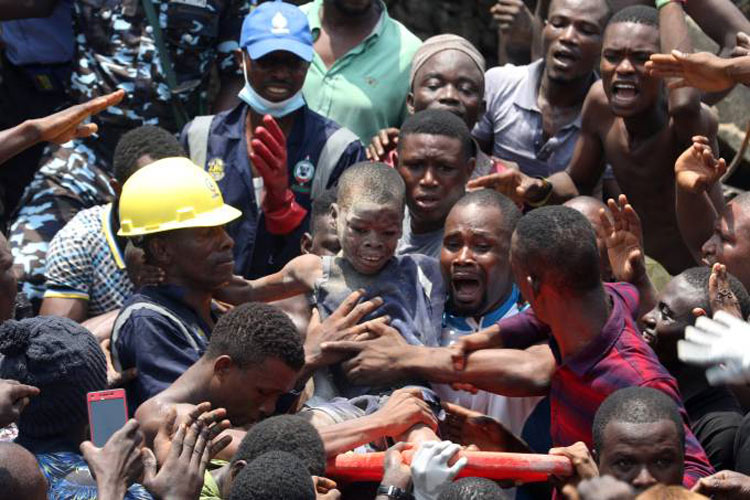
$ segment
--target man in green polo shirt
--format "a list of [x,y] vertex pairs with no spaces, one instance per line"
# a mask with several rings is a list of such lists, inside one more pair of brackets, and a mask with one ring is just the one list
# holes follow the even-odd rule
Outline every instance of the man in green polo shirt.
[[309,108],[352,130],[364,144],[369,144],[370,140],[380,129],[400,126],[406,115],[405,103],[408,92],[411,60],[422,42],[401,24],[390,17],[382,0],[316,0],[300,7],[307,15],[314,39],[315,54],[304,85],[303,93]]

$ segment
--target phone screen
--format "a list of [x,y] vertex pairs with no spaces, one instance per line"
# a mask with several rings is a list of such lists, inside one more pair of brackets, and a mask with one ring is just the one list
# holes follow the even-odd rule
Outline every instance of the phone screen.
[[115,399],[108,399],[90,402],[91,408],[90,423],[92,430],[93,443],[98,447],[103,447],[111,436],[113,434],[125,425],[127,417],[124,400],[120,398]]

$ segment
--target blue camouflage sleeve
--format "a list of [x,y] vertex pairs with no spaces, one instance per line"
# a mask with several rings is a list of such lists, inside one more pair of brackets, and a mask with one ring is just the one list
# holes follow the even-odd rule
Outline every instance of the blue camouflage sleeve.
[[237,75],[241,75],[240,67],[236,62],[233,53],[235,49],[239,48],[239,42],[242,24],[245,18],[250,12],[258,0],[230,0],[228,7],[223,12],[220,21],[219,33],[217,51],[217,64],[221,77]]

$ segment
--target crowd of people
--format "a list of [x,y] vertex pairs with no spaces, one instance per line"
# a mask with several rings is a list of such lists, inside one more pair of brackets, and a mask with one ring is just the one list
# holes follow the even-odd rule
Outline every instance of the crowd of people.
[[[314,0],[310,3],[248,0],[0,0],[0,456],[0,498],[224,500],[389,499],[750,499],[750,209],[750,193],[730,197],[723,184],[735,168],[720,157],[716,103],[736,85],[750,85],[750,22],[730,0],[505,0],[443,3],[408,0]],[[569,472],[524,485],[524,474],[494,481],[472,460],[476,451],[535,454],[570,465]],[[87,396],[124,387],[129,420],[104,442],[94,445]],[[382,451],[377,478],[345,475],[335,463]],[[690,22],[719,45],[718,54],[693,51]],[[450,10],[480,12],[481,27],[454,13],[461,35],[440,29]]]

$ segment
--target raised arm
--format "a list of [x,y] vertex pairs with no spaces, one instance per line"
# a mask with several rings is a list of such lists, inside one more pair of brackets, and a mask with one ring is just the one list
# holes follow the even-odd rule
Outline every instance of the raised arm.
[[718,212],[724,205],[718,200],[714,200],[710,194],[720,188],[719,180],[727,168],[724,160],[715,158],[706,137],[697,136],[693,138],[694,143],[679,156],[675,164],[676,188],[676,209],[679,228],[684,241],[696,261],[700,262],[702,245],[711,237],[718,216]]
[[738,32],[750,33],[750,22],[731,0],[703,0],[685,3],[685,10],[707,35],[718,44],[722,55],[728,56],[736,44],[736,36]]
[[[709,113],[704,113],[702,108],[700,91],[692,87],[671,88],[668,92],[668,110],[678,141],[682,144],[688,144],[694,135],[705,135],[711,137],[716,134]],[[659,13],[661,48],[662,52],[670,54],[674,49],[684,53],[691,53],[693,49],[689,35],[684,11],[681,3],[673,1],[660,8]]]
[[617,201],[609,199],[608,204],[612,218],[611,222],[608,215],[604,209],[600,209],[600,216],[602,232],[601,237],[607,245],[608,255],[615,280],[629,282],[638,289],[640,299],[638,318],[649,311],[657,304],[657,293],[647,273],[641,224],[639,216],[629,203],[626,195],[620,195]]

